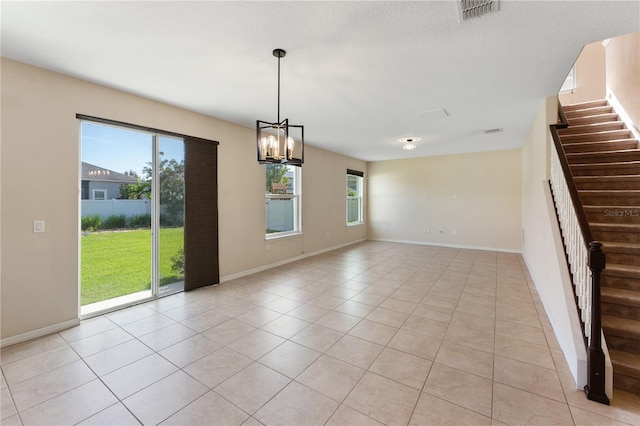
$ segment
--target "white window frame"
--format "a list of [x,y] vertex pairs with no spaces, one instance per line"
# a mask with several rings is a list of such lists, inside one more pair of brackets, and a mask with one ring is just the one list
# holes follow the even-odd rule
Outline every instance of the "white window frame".
[[[104,201],[107,200],[108,192],[106,189],[93,189],[92,192],[92,200]],[[104,196],[102,198],[98,198],[96,197],[96,193],[98,193],[100,192],[104,193]]]
[[267,224],[265,221],[265,239],[268,240],[293,236],[296,236],[302,234],[302,225],[301,216],[302,212],[301,191],[302,187],[301,182],[302,176],[301,167],[292,166],[288,166],[294,173],[293,186],[292,184],[293,193],[279,194],[275,194],[265,193],[265,209],[268,209],[268,201],[272,199],[289,199],[293,200],[293,229],[289,231],[283,231],[267,233]]
[[575,63],[570,70],[560,90],[560,93],[566,92],[573,91],[577,89],[576,67]]
[[[364,180],[363,176],[359,176],[358,174],[350,173],[347,170],[346,182],[345,180],[346,188],[346,225],[349,226],[359,225],[363,224],[363,188]],[[349,208],[350,200],[358,200],[358,220],[349,222]],[[358,178],[358,196],[349,196],[349,190],[348,183],[349,177],[354,177]]]

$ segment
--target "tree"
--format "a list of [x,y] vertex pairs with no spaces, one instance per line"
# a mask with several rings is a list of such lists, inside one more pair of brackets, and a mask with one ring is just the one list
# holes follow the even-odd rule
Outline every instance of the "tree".
[[125,184],[120,184],[120,198],[125,199],[151,199],[151,181],[142,181],[138,178],[137,183]]
[[[184,160],[179,162],[175,159],[165,159],[160,162],[159,169],[159,186],[160,204],[164,212],[168,216],[169,222],[177,224],[182,224],[184,213]],[[152,172],[152,168],[150,163],[146,163],[149,164],[143,168],[143,173],[147,181],[151,182]]]
[[289,184],[290,180],[287,176],[286,178],[285,175],[288,170],[288,166],[285,164],[280,164],[266,163],[266,192],[271,194],[271,183],[282,183]]

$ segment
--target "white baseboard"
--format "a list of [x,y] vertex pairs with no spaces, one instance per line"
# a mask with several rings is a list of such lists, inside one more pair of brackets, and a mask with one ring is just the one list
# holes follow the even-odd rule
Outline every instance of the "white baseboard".
[[334,246],[308,253],[303,254],[295,257],[286,259],[281,261],[258,267],[232,274],[223,276],[220,279],[220,283],[225,282],[240,278],[257,273],[273,268],[287,264],[310,257],[335,250],[365,241],[367,240],[363,238],[357,240]]
[[431,242],[427,242],[410,240],[388,239],[384,238],[368,238],[369,241],[373,241],[388,242],[430,246],[439,247],[466,249],[478,250],[487,251],[493,251],[509,253],[514,253],[521,254],[521,250],[510,249],[480,246],[465,245],[451,244],[447,244]]
[[76,318],[71,320],[66,321],[38,329],[6,338],[0,339],[0,348],[2,348],[43,336],[60,331],[76,326],[80,324],[80,318]]

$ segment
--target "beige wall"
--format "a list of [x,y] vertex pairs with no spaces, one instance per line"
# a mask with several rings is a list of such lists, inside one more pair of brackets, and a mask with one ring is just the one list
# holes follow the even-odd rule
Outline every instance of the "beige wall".
[[423,243],[520,251],[520,150],[428,157],[415,159],[372,162],[368,164],[369,182],[368,238],[394,240]]
[[606,49],[606,74],[607,72],[606,84],[608,88],[612,92],[623,107],[636,129],[640,129],[640,32],[634,33],[610,39],[607,44]]
[[563,248],[548,184],[550,173],[550,141],[549,124],[557,121],[557,97],[548,97],[542,104],[539,112],[522,147],[522,225],[523,231],[522,254],[561,348],[579,388],[585,385],[586,354],[574,301]]
[[[78,317],[79,164],[79,124],[74,115],[79,113],[132,123],[219,141],[219,191],[220,269],[223,278],[309,253],[356,241],[365,237],[364,226],[346,227],[345,173],[347,168],[366,171],[366,163],[312,147],[307,147],[302,174],[303,194],[303,235],[284,239],[264,241],[264,167],[257,164],[255,157],[254,130],[9,60],[1,59],[2,111],[1,199],[2,257],[1,280],[1,338],[5,339],[66,322]],[[34,218],[46,220],[46,232],[36,234],[32,232]]]
[[606,93],[606,80],[605,49],[600,41],[583,46],[584,47],[575,63],[576,71],[576,78],[577,88],[572,91],[560,93],[559,98],[562,105],[567,105],[595,100],[605,99]]

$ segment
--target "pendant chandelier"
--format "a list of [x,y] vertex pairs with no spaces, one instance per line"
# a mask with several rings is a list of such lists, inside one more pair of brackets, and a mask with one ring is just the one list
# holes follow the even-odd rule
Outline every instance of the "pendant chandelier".
[[278,60],[278,86],[277,121],[274,123],[257,120],[257,154],[258,162],[262,164],[269,163],[274,163],[301,166],[304,159],[304,126],[300,125],[290,125],[287,118],[280,120],[280,62],[281,58],[285,57],[286,53],[283,49],[274,49],[273,54]]

